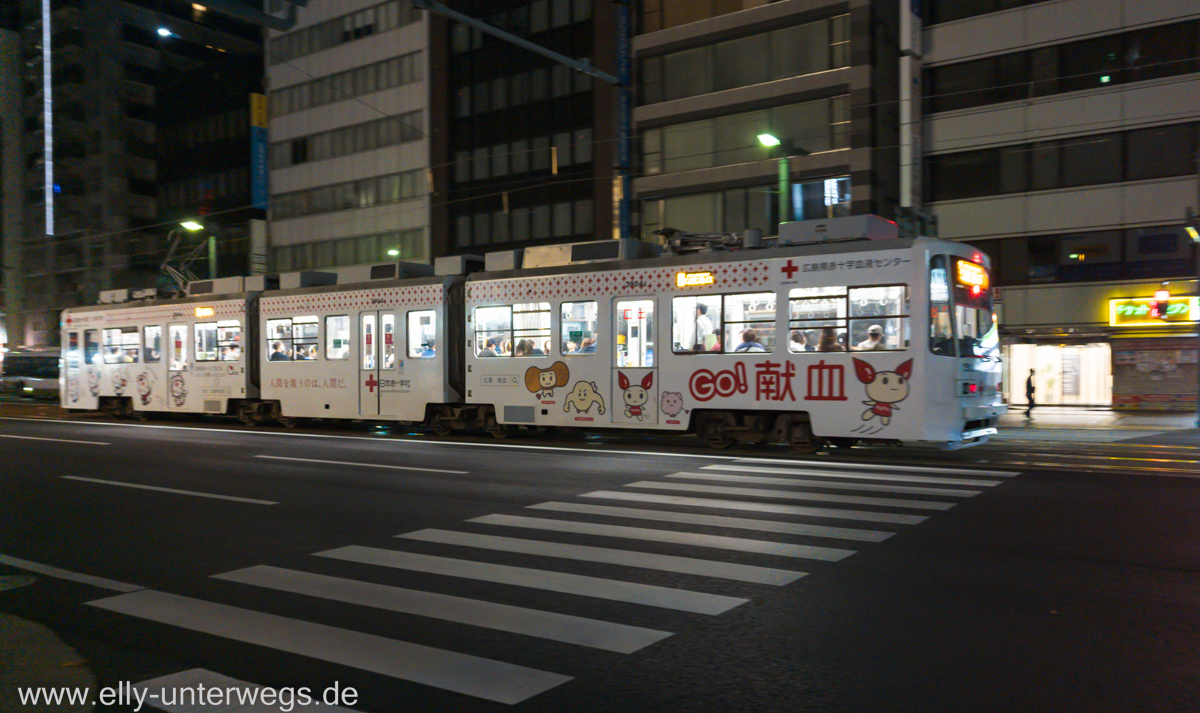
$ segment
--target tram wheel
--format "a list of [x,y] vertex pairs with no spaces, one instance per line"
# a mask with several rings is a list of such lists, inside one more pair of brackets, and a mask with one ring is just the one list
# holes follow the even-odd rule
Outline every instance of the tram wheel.
[[295,418],[281,416],[277,418],[278,422],[286,428],[290,429],[294,429],[298,424],[298,420]]
[[727,431],[725,421],[719,413],[704,418],[698,429],[700,438],[710,447],[717,450],[728,448],[735,441]]
[[451,424],[439,420],[435,420],[432,427],[435,434],[443,437],[451,435],[454,430]]
[[511,429],[506,424],[493,423],[486,429],[490,434],[499,439],[504,439],[511,435]]

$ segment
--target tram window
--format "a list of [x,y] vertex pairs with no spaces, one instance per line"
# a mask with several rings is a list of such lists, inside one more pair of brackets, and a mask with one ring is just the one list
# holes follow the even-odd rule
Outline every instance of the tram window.
[[906,285],[891,285],[856,288],[850,288],[848,296],[849,308],[849,343],[854,351],[891,350],[907,349],[910,340],[908,315],[909,311]]
[[618,301],[615,305],[617,320],[617,336],[615,342],[617,367],[649,367],[654,365],[654,344],[655,340],[654,319],[654,300],[643,300]]
[[361,369],[366,370],[372,370],[376,368],[376,348],[377,344],[376,325],[376,317],[374,313],[361,315],[361,350],[362,360]]
[[100,362],[100,353],[99,330],[90,329],[85,331],[84,336],[84,353],[85,363],[89,365],[98,365]]
[[292,359],[298,361],[318,360],[319,321],[316,316],[294,317],[292,321],[293,345]]
[[68,345],[66,365],[69,373],[74,373],[78,372],[80,364],[80,349],[79,332],[72,331],[68,333]]
[[436,314],[434,310],[423,310],[408,312],[408,330],[407,334],[408,354],[410,358],[433,358],[436,354]]
[[929,296],[931,320],[930,325],[930,349],[935,355],[956,356],[953,334],[953,325],[950,304],[949,282],[945,256],[938,255],[933,257],[930,264]]
[[217,323],[213,322],[199,323],[194,325],[195,347],[195,361],[214,361],[218,359],[217,336]]
[[476,357],[503,356],[516,356],[535,357],[547,355],[546,349],[551,337],[551,311],[549,302],[477,307],[474,315],[475,323]]
[[242,329],[239,321],[234,320],[217,322],[217,342],[219,350],[219,357],[221,361],[237,361],[241,355]]
[[160,361],[162,345],[162,327],[157,325],[145,327],[143,337],[145,360],[148,363],[156,363]]
[[726,353],[750,353],[773,352],[776,341],[775,328],[776,296],[773,292],[727,295],[723,297],[723,317],[725,326],[724,331],[723,348]]
[[561,306],[560,337],[560,353],[566,355],[587,355],[596,353],[598,334],[597,329],[598,303],[594,301],[584,302],[564,302]]
[[325,326],[326,346],[325,353],[326,359],[333,360],[343,360],[349,358],[349,315],[335,315],[325,317]]
[[477,357],[487,357],[510,356],[512,352],[511,344],[512,336],[512,308],[508,306],[489,306],[487,307],[477,307],[474,311],[475,337],[475,348]]
[[121,363],[137,363],[139,354],[138,333],[137,327],[127,327],[123,328],[104,329],[102,333],[104,340],[104,348],[103,359],[106,364]]
[[386,369],[390,369],[395,366],[396,354],[396,329],[395,325],[396,321],[396,314],[384,313],[380,317],[382,338],[382,368]]
[[700,296],[674,297],[672,305],[672,330],[673,352],[678,353],[715,353],[721,351],[720,335],[722,318],[721,295],[705,295]]
[[293,347],[293,324],[291,318],[267,319],[266,334],[266,345],[268,352],[268,360],[273,361],[291,360]]
[[797,288],[789,291],[789,333],[802,333],[804,345],[800,346],[800,340],[789,339],[789,350],[793,352],[806,351],[845,351],[848,341],[846,322],[847,316],[846,287],[842,286]]
[[187,325],[168,325],[168,336],[170,343],[170,370],[175,371],[186,370],[188,366],[186,344],[187,346]]

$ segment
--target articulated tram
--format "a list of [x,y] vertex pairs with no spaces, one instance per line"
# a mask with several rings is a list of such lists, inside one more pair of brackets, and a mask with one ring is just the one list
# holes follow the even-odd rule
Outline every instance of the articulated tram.
[[961,447],[987,441],[1003,412],[998,332],[991,306],[988,257],[968,245],[925,238],[897,239],[894,226],[871,215],[822,222],[784,224],[779,237],[765,243],[757,236],[670,236],[666,250],[642,242],[614,240],[489,253],[479,271],[464,257],[438,259],[435,268],[394,263],[279,276],[280,286],[261,276],[192,283],[187,297],[111,303],[69,310],[63,314],[63,407],[138,416],[159,412],[233,414],[248,423],[318,418],[426,424],[441,434],[479,428],[500,437],[522,428],[648,429],[696,434],[712,446],[783,441],[803,450],[863,441]]

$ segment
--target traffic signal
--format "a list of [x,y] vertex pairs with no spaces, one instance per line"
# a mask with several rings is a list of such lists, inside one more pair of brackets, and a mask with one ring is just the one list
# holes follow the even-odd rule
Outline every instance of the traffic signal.
[[1166,318],[1168,310],[1170,296],[1169,292],[1165,287],[1156,291],[1154,297],[1154,301],[1151,306],[1151,317],[1160,318]]

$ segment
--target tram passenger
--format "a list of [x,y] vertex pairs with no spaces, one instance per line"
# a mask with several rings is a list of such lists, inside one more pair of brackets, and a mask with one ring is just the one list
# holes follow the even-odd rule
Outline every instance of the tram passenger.
[[593,336],[584,338],[581,343],[582,345],[579,350],[579,353],[583,354],[588,353],[597,353],[597,345],[598,337],[594,335]]
[[833,326],[825,326],[821,328],[821,336],[817,347],[817,351],[821,352],[846,351],[839,343]]
[[273,361],[286,360],[291,360],[284,350],[283,344],[279,341],[272,342],[272,350],[273,350],[268,359]]
[[796,330],[791,333],[789,348],[791,352],[809,352],[814,351],[814,347],[808,343],[807,335],[801,330]]
[[436,356],[435,340],[432,336],[428,340],[424,350],[419,354],[423,358],[430,358]]
[[484,357],[493,357],[498,356],[497,349],[500,341],[499,338],[494,337],[487,340],[483,349],[482,348],[477,356]]
[[702,303],[697,303],[696,308],[696,321],[695,325],[696,341],[696,351],[703,351],[711,349],[712,343],[717,341],[717,337],[714,333],[714,328],[711,319],[707,316],[708,306]]
[[868,329],[867,338],[857,345],[857,350],[862,351],[885,350],[887,345],[882,341],[883,333],[883,329],[881,325],[871,325]]
[[737,346],[734,350],[736,352],[767,352],[762,344],[757,341],[757,335],[754,329],[746,329],[742,335],[742,343]]

